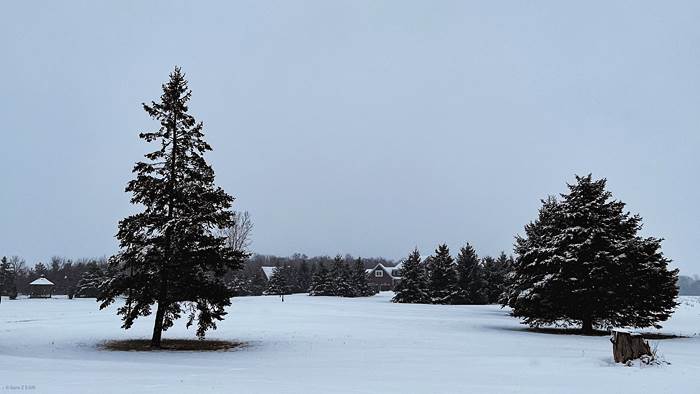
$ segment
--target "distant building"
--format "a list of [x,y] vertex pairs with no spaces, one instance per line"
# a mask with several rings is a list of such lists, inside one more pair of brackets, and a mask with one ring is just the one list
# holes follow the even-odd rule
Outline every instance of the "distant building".
[[30,298],[51,298],[54,286],[54,283],[47,279],[42,275],[41,277],[35,280],[30,283]]
[[384,291],[393,290],[400,281],[401,279],[401,270],[403,263],[402,262],[393,267],[387,267],[380,263],[373,268],[369,269],[366,269],[367,280],[370,286],[374,287],[378,291]]
[[[393,290],[396,285],[401,281],[401,269],[404,262],[401,262],[393,267],[385,266],[379,262],[374,268],[366,269],[365,271],[369,285],[379,291],[386,291]],[[264,278],[269,281],[273,274],[276,266],[262,266],[261,268]]]

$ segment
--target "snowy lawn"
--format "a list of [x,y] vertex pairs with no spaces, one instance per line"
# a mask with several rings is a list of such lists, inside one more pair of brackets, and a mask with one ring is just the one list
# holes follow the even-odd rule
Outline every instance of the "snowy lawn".
[[[672,365],[648,367],[627,367],[613,364],[609,337],[587,337],[529,332],[497,306],[451,306],[390,304],[391,293],[383,293],[370,298],[349,299],[300,295],[288,296],[283,304],[276,296],[235,298],[227,319],[208,338],[247,342],[245,347],[229,351],[207,352],[123,352],[102,350],[98,345],[106,340],[150,337],[152,318],[142,319],[129,331],[122,330],[114,307],[100,312],[94,299],[4,300],[0,306],[1,335],[0,350],[0,391],[14,391],[24,384],[31,392],[64,393],[160,392],[177,393],[219,392],[238,393],[563,393],[697,393],[700,388],[700,316],[699,298],[683,297],[682,304],[661,332],[690,336],[686,338],[659,340],[659,351]],[[181,322],[164,334],[164,338],[193,338],[195,334]]]

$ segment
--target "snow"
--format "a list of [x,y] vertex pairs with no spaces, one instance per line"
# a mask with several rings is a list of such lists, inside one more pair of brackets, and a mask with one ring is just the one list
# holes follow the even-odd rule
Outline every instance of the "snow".
[[[385,292],[373,297],[352,299],[331,297],[287,296],[283,304],[277,296],[243,297],[234,299],[227,318],[209,338],[245,341],[248,346],[231,351],[209,352],[118,352],[102,350],[97,346],[106,339],[149,338],[153,316],[141,319],[128,332],[121,329],[115,306],[100,312],[94,299],[4,299],[0,305],[2,336],[0,343],[0,386],[32,386],[35,393],[136,393],[194,393],[217,392],[244,393],[574,393],[610,392],[623,393],[655,392],[664,393],[695,393],[700,384],[700,298],[682,296],[679,308],[661,332],[686,335],[690,337],[657,341],[659,351],[671,365],[627,367],[613,363],[609,337],[590,337],[536,333],[523,330],[523,326],[497,306],[455,306],[394,304],[390,302],[393,293]],[[194,331],[185,329],[183,321],[164,334],[164,338],[195,338]]]
[[42,277],[39,278],[31,282],[30,285],[54,285],[54,283],[50,281],[42,276]]
[[274,273],[274,271],[276,267],[274,266],[263,266],[261,267],[265,275],[267,280],[271,279]]

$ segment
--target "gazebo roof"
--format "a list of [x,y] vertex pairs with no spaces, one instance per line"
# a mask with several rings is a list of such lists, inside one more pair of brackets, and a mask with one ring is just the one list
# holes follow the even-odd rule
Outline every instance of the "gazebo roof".
[[30,285],[40,285],[51,286],[55,284],[42,276],[42,277],[39,278],[31,282]]

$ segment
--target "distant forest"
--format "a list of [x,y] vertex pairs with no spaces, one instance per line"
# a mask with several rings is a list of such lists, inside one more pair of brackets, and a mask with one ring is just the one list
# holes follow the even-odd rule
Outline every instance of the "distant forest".
[[[51,258],[49,264],[38,263],[33,267],[29,267],[23,259],[17,256],[4,257],[4,265],[11,275],[5,275],[5,280],[1,288],[2,295],[11,295],[15,290],[21,294],[29,294],[29,283],[42,275],[55,284],[54,294],[67,295],[74,295],[80,281],[86,273],[105,270],[107,266],[107,258],[85,258],[73,260],[56,256]],[[303,266],[308,266],[308,281],[321,262],[328,268],[332,265],[334,257],[330,256],[320,256],[310,257],[298,253],[285,257],[256,254],[250,257],[242,270],[228,273],[227,280],[231,285],[242,289],[237,295],[250,295],[261,294],[265,287],[266,281],[262,275],[261,266],[288,266],[298,270]],[[700,276],[689,277],[681,275],[678,281],[679,295],[689,295],[700,296]],[[363,258],[362,262],[366,268],[372,268],[379,263],[389,267],[396,265],[398,261],[379,257],[375,258]],[[344,259],[349,263],[354,261],[355,257],[345,254]],[[244,285],[242,280],[250,283]],[[251,286],[251,282],[258,282]],[[306,291],[299,288],[297,291]],[[251,287],[255,290],[250,291]]]
[[680,295],[689,295],[700,296],[700,276],[696,276],[692,277],[680,275],[678,280],[679,292]]
[[[3,277],[1,291],[3,295],[10,295],[16,291],[20,294],[29,294],[29,283],[42,275],[55,284],[54,294],[65,295],[74,295],[79,283],[83,277],[92,272],[105,272],[107,268],[107,258],[85,258],[73,260],[57,256],[52,257],[48,265],[40,262],[33,267],[28,266],[25,260],[17,256],[3,258],[2,269]],[[309,257],[299,253],[286,257],[255,254],[248,259],[242,270],[230,272],[226,275],[227,282],[236,287],[241,286],[241,280],[255,281],[261,287],[252,292],[260,295],[267,285],[260,266],[287,266],[297,269],[303,266],[308,266],[308,281],[320,262],[329,268],[332,264],[335,257],[327,256]],[[383,258],[361,258],[365,268],[372,268],[380,263],[386,266],[394,266],[396,262]],[[355,258],[350,255],[345,255],[344,260],[348,262],[354,262]],[[237,295],[252,295],[246,291],[242,291]]]

